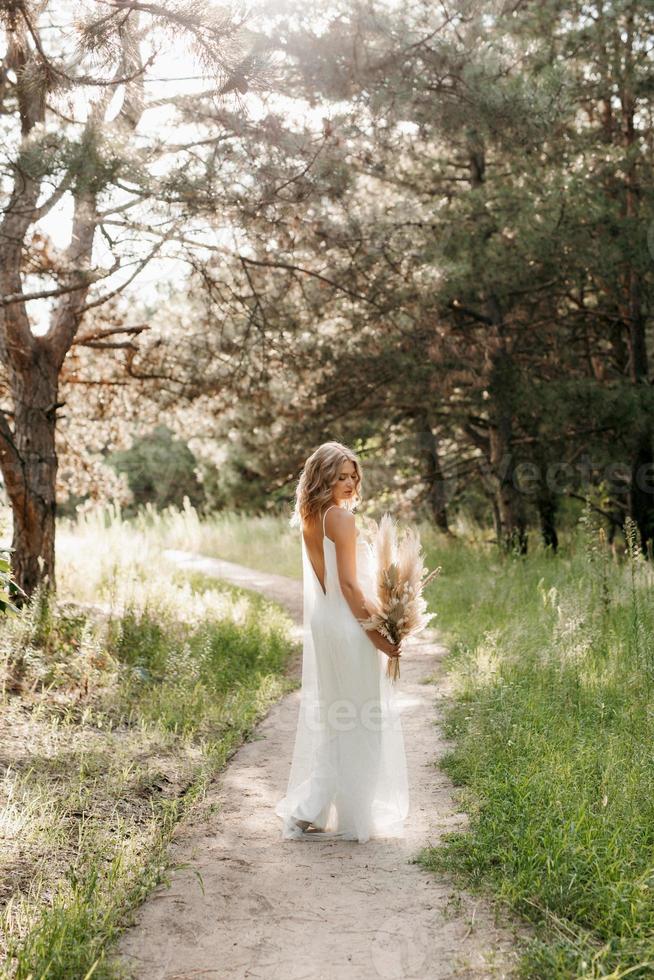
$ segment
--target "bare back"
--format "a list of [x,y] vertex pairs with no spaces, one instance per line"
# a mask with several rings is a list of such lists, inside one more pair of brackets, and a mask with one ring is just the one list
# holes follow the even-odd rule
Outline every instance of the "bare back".
[[320,515],[305,524],[302,531],[308,555],[322,589],[325,593],[325,564],[323,540],[323,526],[328,537],[328,528],[329,516],[327,512],[337,505],[330,505]]

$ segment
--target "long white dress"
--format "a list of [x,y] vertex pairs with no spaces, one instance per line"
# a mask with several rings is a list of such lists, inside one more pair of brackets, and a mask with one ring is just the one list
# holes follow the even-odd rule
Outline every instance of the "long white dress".
[[[386,676],[386,655],[378,651],[353,614],[341,590],[337,567],[335,542],[325,535],[324,520],[323,514],[323,547],[325,570],[325,592],[321,586],[302,538],[304,606],[302,683],[297,728],[286,795],[275,805],[275,812],[282,820],[282,839],[322,839],[334,837],[364,842],[373,837],[402,837],[409,808],[409,794],[403,734],[395,687]],[[374,596],[375,568],[372,546],[357,532],[357,579],[364,595]],[[323,832],[302,832],[295,819],[310,821]]]

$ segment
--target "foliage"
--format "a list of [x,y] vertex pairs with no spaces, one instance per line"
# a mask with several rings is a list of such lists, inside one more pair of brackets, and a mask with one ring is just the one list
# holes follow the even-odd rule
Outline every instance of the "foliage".
[[[0,816],[4,832],[0,849],[0,955],[3,977],[22,980],[32,977],[123,977],[122,967],[112,958],[112,945],[148,892],[169,873],[167,847],[176,823],[191,807],[199,805],[209,782],[276,699],[293,685],[282,674],[291,647],[288,615],[261,596],[194,574],[178,573],[162,556],[164,516],[153,509],[139,531],[125,521],[81,518],[78,538],[62,561],[63,580],[76,590],[71,594],[63,587],[56,603],[50,592],[38,590],[32,601],[4,624],[0,637],[2,701],[0,728],[7,764],[2,776]],[[87,569],[78,567],[78,555],[92,552]],[[86,571],[85,590],[76,587]]]
[[129,449],[112,453],[106,461],[118,471],[126,474],[134,502],[125,510],[128,515],[149,502],[159,510],[169,506],[181,507],[186,496],[195,507],[203,502],[202,488],[197,478],[195,457],[185,443],[175,438],[167,426],[159,425],[149,434],[135,441]]
[[654,907],[651,886],[652,769],[651,765],[654,622],[651,605],[652,573],[635,543],[622,559],[607,546],[604,528],[587,506],[577,533],[565,541],[558,558],[542,549],[526,559],[504,559],[475,547],[453,545],[435,552],[445,571],[439,585],[439,614],[452,650],[449,663],[455,684],[455,702],[446,715],[446,733],[456,743],[441,763],[458,787],[471,819],[468,831],[447,835],[440,847],[425,850],[420,859],[428,868],[454,870],[472,887],[490,890],[537,926],[523,961],[523,976],[553,978],[649,975]]

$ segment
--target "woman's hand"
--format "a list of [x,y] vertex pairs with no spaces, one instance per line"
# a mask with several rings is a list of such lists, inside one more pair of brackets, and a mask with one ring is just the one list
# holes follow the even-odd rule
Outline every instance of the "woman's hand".
[[371,640],[377,649],[384,653],[391,658],[397,657],[401,656],[401,642],[397,644],[392,643],[377,630],[373,630],[368,633]]

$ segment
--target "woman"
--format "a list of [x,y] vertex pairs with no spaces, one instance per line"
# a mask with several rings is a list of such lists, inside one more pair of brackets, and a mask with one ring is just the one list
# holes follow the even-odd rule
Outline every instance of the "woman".
[[365,631],[363,624],[374,608],[375,572],[371,547],[358,535],[353,510],[361,498],[362,469],[354,452],[337,442],[325,442],[307,459],[297,485],[295,510],[290,523],[301,528],[304,599],[303,661],[299,714],[287,792],[274,809],[283,822],[282,838],[336,837],[364,842],[371,837],[401,836],[409,807],[407,772],[402,728],[393,685],[385,674],[386,657],[401,656],[399,646],[390,643],[376,630]]

